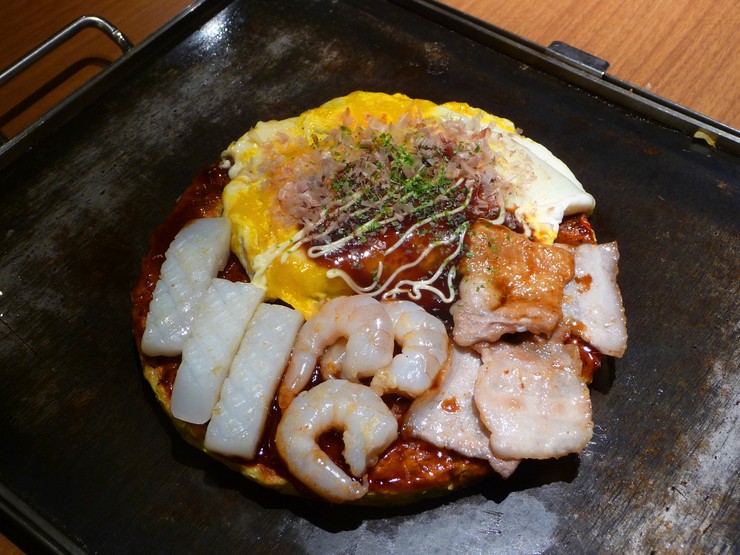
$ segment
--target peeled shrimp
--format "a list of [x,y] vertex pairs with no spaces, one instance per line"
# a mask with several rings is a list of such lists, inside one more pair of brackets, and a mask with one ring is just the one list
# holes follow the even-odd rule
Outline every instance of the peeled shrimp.
[[402,347],[402,352],[394,357],[391,364],[378,371],[371,381],[371,388],[379,394],[390,392],[400,393],[412,397],[416,397],[428,389],[432,384],[447,357],[448,351],[448,337],[444,324],[439,319],[427,312],[420,306],[410,301],[390,301],[382,304],[394,324],[395,341]]
[[328,347],[320,359],[321,377],[323,381],[330,379],[341,377],[342,363],[345,355],[346,347],[346,338],[342,338],[333,345]]
[[381,368],[390,364],[392,360],[394,346],[393,323],[380,302],[369,296],[355,295],[332,299],[323,305],[315,316],[306,322],[299,332],[288,367],[279,391],[279,404],[282,409],[286,408],[295,397],[309,382],[318,361],[326,349],[342,338],[347,338],[345,353],[341,360],[342,377],[355,382],[364,377],[372,376]]
[[[398,429],[396,418],[378,395],[364,385],[337,379],[324,382],[298,395],[287,408],[277,428],[276,443],[278,451],[292,474],[304,484],[323,497],[333,502],[342,502],[358,499],[365,495],[369,488],[366,474],[368,469],[376,464],[379,456],[397,437]],[[336,465],[317,443],[319,435],[332,429],[343,429],[344,457],[352,474],[363,478],[361,482],[352,478]]]

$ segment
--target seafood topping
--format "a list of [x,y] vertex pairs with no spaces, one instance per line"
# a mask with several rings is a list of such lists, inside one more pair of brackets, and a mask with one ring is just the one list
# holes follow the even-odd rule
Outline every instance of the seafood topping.
[[448,338],[444,323],[411,301],[389,301],[381,304],[392,320],[396,343],[402,348],[402,352],[394,357],[391,364],[378,370],[372,379],[370,386],[379,394],[396,393],[414,398],[424,392],[431,386],[447,356]]
[[179,232],[166,252],[159,279],[155,287],[141,343],[142,353],[152,356],[173,356],[181,354],[184,342],[189,333],[198,301],[210,284],[212,280],[225,265],[229,252],[231,225],[227,218],[201,218],[192,222]]
[[[338,503],[360,498],[366,494],[369,488],[366,473],[369,468],[375,465],[381,453],[398,437],[398,427],[396,418],[380,397],[368,387],[343,380],[329,380],[301,393],[288,407],[278,426],[276,438],[277,448],[292,474],[304,484],[325,498]],[[343,429],[344,457],[354,477],[348,475],[320,448],[317,442],[320,434],[333,429]],[[363,478],[359,482],[355,477]]]
[[220,392],[220,397],[207,428],[204,445],[208,449],[222,454],[239,456],[248,459],[254,458],[280,381],[298,332],[303,322],[303,316],[298,312],[285,306],[263,303],[257,309],[238,350]]
[[220,390],[242,338],[254,312],[264,297],[264,290],[247,283],[235,283],[216,277],[197,305],[191,332],[184,345],[182,360],[174,384],[171,401],[171,409],[174,416],[185,421],[198,424],[207,423],[218,400]]
[[380,302],[369,296],[338,297],[327,303],[300,329],[289,364],[279,391],[279,404],[283,410],[290,404],[294,397],[308,385],[318,361],[326,349],[341,339],[346,339],[341,362],[341,376],[357,382],[360,378],[372,376],[377,370],[391,363],[394,345],[393,324]]
[[[279,393],[280,408],[286,408],[295,396],[309,384],[316,365],[320,363],[322,378],[341,378],[357,383],[364,379],[371,379],[369,386],[379,394],[394,393],[414,398],[430,387],[447,356],[448,338],[444,323],[411,301],[379,301],[369,295],[355,295],[333,299],[324,304],[317,314],[301,328]],[[402,351],[394,356],[396,343]]]

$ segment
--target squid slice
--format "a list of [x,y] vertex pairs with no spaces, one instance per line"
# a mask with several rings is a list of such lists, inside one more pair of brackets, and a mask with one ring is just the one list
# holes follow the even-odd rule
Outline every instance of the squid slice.
[[215,278],[201,300],[194,318],[191,332],[184,344],[182,358],[173,387],[171,402],[171,413],[178,419],[200,425],[208,421],[218,400],[219,392],[252,316],[264,298],[264,289],[249,283],[236,283],[223,279]]
[[507,459],[516,458],[546,459],[581,452],[592,437],[591,403],[588,389],[581,375],[581,364],[577,347],[544,340],[534,340],[515,344],[499,343],[481,350],[483,363],[474,390],[474,400],[484,423],[490,431],[491,447],[496,456]]
[[151,356],[176,356],[182,353],[183,344],[190,331],[196,308],[200,299],[219,270],[223,269],[229,255],[231,224],[227,218],[204,218],[195,220],[178,233],[166,252],[159,279],[155,287],[141,344],[142,353]]
[[226,455],[234,455],[252,459],[256,454],[260,438],[278,386],[300,328],[304,320],[300,312],[281,305],[261,304],[255,313],[232,364],[230,371],[222,386],[220,398],[215,408],[205,436],[205,448]]
[[430,390],[414,401],[407,413],[404,424],[404,431],[412,436],[426,441],[438,447],[450,449],[468,457],[488,460],[493,469],[503,477],[508,478],[518,466],[519,460],[505,460],[495,456],[491,450],[489,439],[490,434],[481,421],[473,400],[473,391],[481,363],[480,356],[472,349],[460,347],[452,343],[449,356],[442,369],[441,383],[437,389]]
[[624,354],[627,344],[626,318],[623,306],[621,294],[616,281],[618,270],[619,251],[615,242],[598,245],[584,244],[575,248],[575,275],[573,280],[566,285],[564,292],[563,314],[572,331],[605,355],[620,357]]

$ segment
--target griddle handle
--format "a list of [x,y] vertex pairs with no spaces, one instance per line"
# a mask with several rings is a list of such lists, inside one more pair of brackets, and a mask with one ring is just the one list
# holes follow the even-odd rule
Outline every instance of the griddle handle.
[[554,41],[547,47],[547,51],[555,57],[567,63],[572,66],[592,74],[600,78],[604,76],[609,66],[608,62],[589,53],[579,49],[561,41]]
[[[134,45],[118,28],[103,18],[92,15],[85,15],[73,21],[18,60],[0,73],[0,87],[44,56],[71,38],[83,29],[90,28],[95,28],[101,31],[113,41],[121,50],[123,54],[127,53]],[[0,132],[0,144],[7,142],[7,138]]]

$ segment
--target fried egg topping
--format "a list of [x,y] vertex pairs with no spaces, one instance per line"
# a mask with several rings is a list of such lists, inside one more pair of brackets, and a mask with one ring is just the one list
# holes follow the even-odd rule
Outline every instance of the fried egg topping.
[[464,238],[474,220],[484,219],[516,229],[537,242],[552,244],[564,215],[592,212],[595,202],[564,163],[543,146],[519,134],[511,122],[460,102],[438,104],[397,94],[355,92],[286,120],[260,122],[222,153],[231,181],[223,192],[224,215],[232,221],[231,246],[255,284],[266,289],[266,299],[284,301],[310,318],[325,300],[357,292],[383,298],[431,298],[447,304],[454,302],[456,266],[466,254]]

